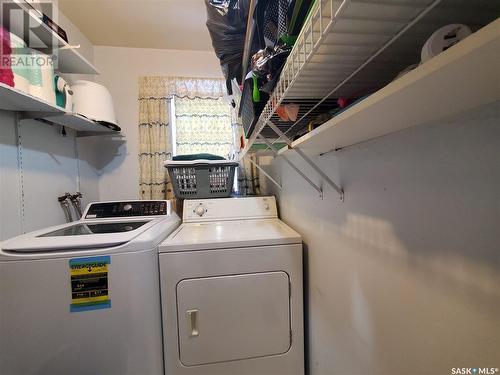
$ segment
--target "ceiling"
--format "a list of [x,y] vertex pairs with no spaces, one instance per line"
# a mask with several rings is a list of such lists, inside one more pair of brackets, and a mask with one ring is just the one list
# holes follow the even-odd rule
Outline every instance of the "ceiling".
[[211,41],[205,25],[206,19],[204,0],[80,0],[58,0],[59,8],[67,16],[94,45],[146,48],[192,50],[212,50]]

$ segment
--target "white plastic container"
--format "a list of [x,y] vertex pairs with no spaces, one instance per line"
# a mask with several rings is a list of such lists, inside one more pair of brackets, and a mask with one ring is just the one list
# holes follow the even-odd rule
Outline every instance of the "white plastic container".
[[464,39],[471,34],[471,29],[467,26],[463,24],[449,24],[435,31],[429,38],[424,45],[421,52],[421,62],[423,63]]
[[73,107],[75,112],[88,118],[98,122],[102,122],[117,125],[112,98],[110,93],[107,88],[94,82],[83,80],[78,80],[71,85],[71,89],[73,92]]

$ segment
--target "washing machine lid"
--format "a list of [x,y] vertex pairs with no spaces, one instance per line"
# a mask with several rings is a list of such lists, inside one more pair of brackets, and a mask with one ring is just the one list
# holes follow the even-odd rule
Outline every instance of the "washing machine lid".
[[65,251],[103,248],[107,248],[124,244],[129,242],[150,228],[161,219],[150,217],[141,217],[132,219],[109,220],[103,221],[82,220],[66,224],[43,229],[19,236],[1,243],[1,250],[5,252],[20,253],[41,253]]
[[284,244],[297,243],[301,243],[301,236],[279,219],[260,219],[256,220],[243,220],[225,221],[201,223],[184,223],[163,242],[159,247],[160,252],[171,252],[229,248],[237,248]]

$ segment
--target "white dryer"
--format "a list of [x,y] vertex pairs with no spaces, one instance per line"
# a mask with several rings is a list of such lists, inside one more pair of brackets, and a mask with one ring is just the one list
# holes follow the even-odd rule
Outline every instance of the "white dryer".
[[300,235],[278,219],[275,197],[250,197],[246,198],[228,198],[184,201],[183,224],[160,245],[160,271],[166,375],[304,375],[302,243]]
[[158,375],[163,373],[163,361],[158,263],[158,246],[180,223],[179,217],[170,211],[170,201],[128,201],[92,203],[87,207],[81,220],[19,236],[0,244],[0,375],[137,375]]

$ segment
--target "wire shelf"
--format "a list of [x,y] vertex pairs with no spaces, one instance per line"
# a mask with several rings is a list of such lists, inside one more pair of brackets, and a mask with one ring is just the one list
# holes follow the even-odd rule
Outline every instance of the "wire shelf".
[[[278,82],[255,127],[241,156],[242,158],[260,134],[267,138],[276,138],[276,133],[266,125],[271,121],[289,138],[299,135],[312,119],[334,107],[338,97],[355,98],[374,93],[389,83],[405,68],[420,61],[420,51],[427,38],[438,28],[449,23],[466,23],[474,31],[495,20],[498,14],[500,3],[482,0],[472,2],[461,0],[317,0],[285,64]],[[296,122],[281,123],[275,113],[278,106],[287,103],[300,103],[300,113]]]

